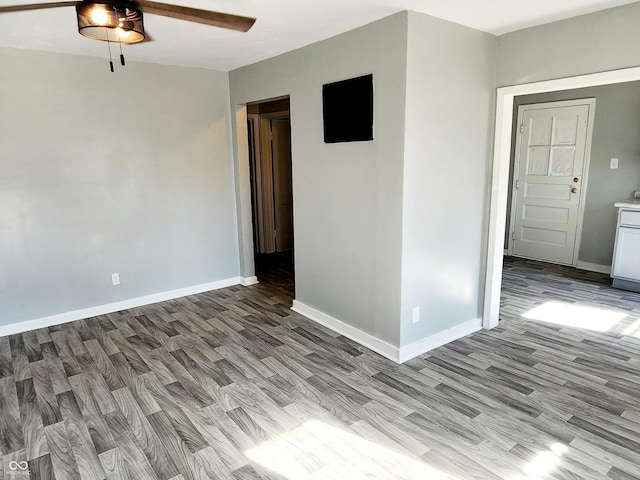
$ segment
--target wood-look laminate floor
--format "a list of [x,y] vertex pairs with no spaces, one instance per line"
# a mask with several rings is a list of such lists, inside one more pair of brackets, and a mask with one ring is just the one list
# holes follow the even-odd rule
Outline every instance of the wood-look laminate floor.
[[[640,339],[635,338],[640,296],[610,289],[604,277],[530,262],[506,260],[502,320],[499,327],[461,339],[399,366],[290,312],[291,281],[230,288],[12,336],[0,338],[0,477],[4,479],[293,479],[615,479],[640,479]],[[564,326],[562,315],[547,306],[551,301],[571,324],[589,316],[589,328],[603,329],[597,318],[606,318],[608,329],[603,332]],[[599,307],[592,319],[584,309],[577,313],[569,307]],[[546,321],[529,320],[521,315],[547,316]],[[619,314],[614,324],[610,312]]]

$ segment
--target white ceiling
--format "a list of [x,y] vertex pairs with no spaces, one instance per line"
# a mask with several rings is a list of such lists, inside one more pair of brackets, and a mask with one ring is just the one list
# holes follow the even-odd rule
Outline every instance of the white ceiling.
[[[226,71],[256,62],[339,34],[402,10],[414,10],[498,35],[512,31],[603,9],[633,3],[638,0],[178,0],[170,2],[198,8],[256,17],[258,21],[247,34],[145,14],[145,29],[155,38],[153,42],[124,47],[127,60],[208,68]],[[78,34],[74,7],[0,14],[0,45],[20,48],[51,51],[106,58],[108,48],[104,43],[87,39]],[[38,0],[0,0],[0,6],[38,2]]]

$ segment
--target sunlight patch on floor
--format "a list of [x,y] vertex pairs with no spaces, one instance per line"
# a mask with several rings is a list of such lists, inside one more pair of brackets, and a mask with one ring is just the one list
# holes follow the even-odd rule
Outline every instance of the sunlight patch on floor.
[[558,443],[550,446],[549,450],[538,454],[524,467],[523,471],[530,479],[542,479],[547,477],[557,466],[560,460],[560,457],[567,451],[568,447]]
[[627,316],[627,313],[618,311],[595,307],[578,305],[569,303],[552,302],[548,302],[523,314],[522,317],[533,320],[541,321],[569,327],[586,329],[599,332],[605,332],[609,330]]
[[622,333],[623,335],[630,336],[637,338],[640,338],[640,320],[637,320],[626,328]]
[[244,452],[249,459],[291,480],[296,480],[305,478],[334,480],[378,478],[393,479],[458,480],[434,468],[419,459],[415,459],[341,429],[316,420],[309,420],[300,426]]

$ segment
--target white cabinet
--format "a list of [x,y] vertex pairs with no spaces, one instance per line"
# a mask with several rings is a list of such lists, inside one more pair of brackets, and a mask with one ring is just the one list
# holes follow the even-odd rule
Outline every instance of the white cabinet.
[[640,291],[640,209],[627,209],[621,208],[619,212],[612,268],[613,286],[619,288],[636,291]]

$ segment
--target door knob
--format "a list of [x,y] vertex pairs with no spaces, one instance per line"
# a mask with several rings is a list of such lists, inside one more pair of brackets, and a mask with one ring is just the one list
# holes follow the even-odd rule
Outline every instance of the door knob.
[[577,193],[577,188],[573,187],[571,190],[571,193]]
[[574,183],[578,183],[579,182],[579,178],[578,177],[574,177],[573,180]]

